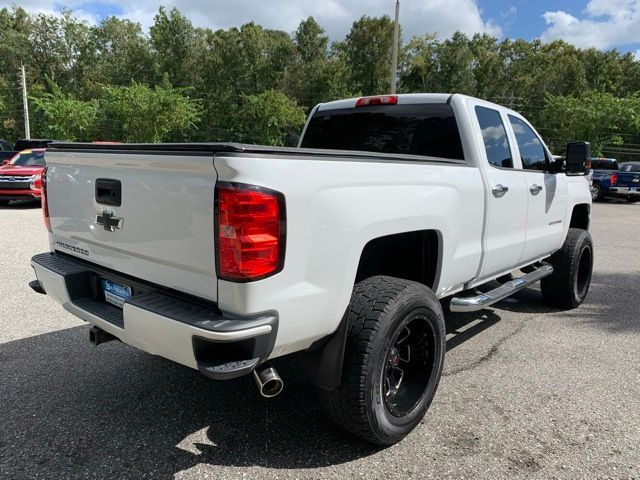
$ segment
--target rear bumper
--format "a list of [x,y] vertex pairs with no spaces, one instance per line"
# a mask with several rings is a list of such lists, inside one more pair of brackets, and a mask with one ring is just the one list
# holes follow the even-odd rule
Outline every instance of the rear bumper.
[[[216,304],[171,291],[166,291],[155,285],[116,273],[60,253],[43,253],[33,257],[31,262],[39,282],[46,293],[60,303],[67,311],[113,335],[125,343],[152,354],[158,355],[198,370],[210,378],[221,379],[233,378],[249,373],[259,364],[268,358],[273,349],[277,333],[278,317],[274,311],[248,317],[221,312]],[[107,278],[130,285],[133,289],[133,297],[126,301],[121,309],[105,302],[99,287],[99,278]]]
[[610,187],[609,190],[610,193],[616,195],[622,195],[626,196],[631,195],[640,195],[640,186],[636,187]]

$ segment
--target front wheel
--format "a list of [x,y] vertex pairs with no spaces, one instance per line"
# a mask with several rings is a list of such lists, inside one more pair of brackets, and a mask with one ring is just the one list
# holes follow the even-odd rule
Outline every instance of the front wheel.
[[345,315],[348,324],[343,373],[340,385],[334,390],[320,390],[320,400],[327,414],[338,426],[359,437],[377,445],[391,445],[401,440],[418,425],[432,402],[442,373],[445,351],[445,326],[441,305],[431,290],[423,284],[385,276],[377,276],[360,281],[354,288],[350,304]]
[[591,282],[593,267],[593,245],[590,233],[586,230],[570,228],[563,247],[551,256],[548,261],[554,268],[553,274],[541,280],[541,291],[544,299],[549,305],[568,309],[575,308],[583,302],[587,294]]

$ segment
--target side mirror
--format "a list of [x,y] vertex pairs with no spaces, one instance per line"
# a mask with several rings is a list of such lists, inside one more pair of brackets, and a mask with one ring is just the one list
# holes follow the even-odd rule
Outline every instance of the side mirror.
[[566,175],[585,175],[587,172],[587,165],[591,157],[591,146],[589,142],[571,142],[567,144],[566,155]]

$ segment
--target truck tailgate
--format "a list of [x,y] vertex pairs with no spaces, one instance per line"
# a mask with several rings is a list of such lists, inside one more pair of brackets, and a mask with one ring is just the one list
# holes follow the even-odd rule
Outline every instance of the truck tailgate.
[[629,172],[617,171],[617,177],[618,177],[616,186],[623,187],[629,187],[631,191],[640,191],[640,173],[633,172]]
[[48,167],[47,195],[52,231],[52,247],[57,251],[75,256],[121,273],[200,297],[215,301],[217,296],[215,268],[213,222],[215,173],[212,154],[131,153],[124,151],[49,151],[46,156]]

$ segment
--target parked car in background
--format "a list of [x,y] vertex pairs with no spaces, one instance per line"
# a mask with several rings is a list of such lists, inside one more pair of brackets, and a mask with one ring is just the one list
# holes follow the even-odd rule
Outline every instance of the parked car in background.
[[10,143],[3,139],[0,139],[0,165],[8,164],[13,157],[17,155],[18,152],[15,151],[13,146]]
[[24,150],[15,155],[8,164],[0,167],[0,204],[6,204],[12,200],[40,199],[42,183],[41,176],[46,165],[44,156],[45,148],[40,149]]
[[9,164],[18,154],[19,156],[19,152],[11,151],[0,151],[0,166]]
[[[625,162],[625,170],[622,170],[615,159],[611,158],[592,158],[591,163],[592,181],[591,190],[592,200],[596,201],[600,201],[607,197],[614,198],[621,198],[631,203],[640,201],[640,171],[632,169],[638,167],[628,167]],[[628,162],[639,166],[640,162]]]
[[14,147],[8,142],[6,140],[0,139],[0,152],[8,152],[6,151],[12,152],[14,151]]
[[49,144],[57,140],[45,139],[21,139],[16,142],[15,147],[15,151],[20,151],[28,149],[33,149],[48,148]]

